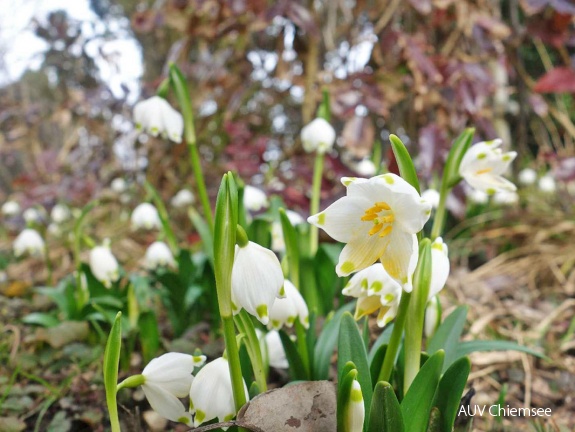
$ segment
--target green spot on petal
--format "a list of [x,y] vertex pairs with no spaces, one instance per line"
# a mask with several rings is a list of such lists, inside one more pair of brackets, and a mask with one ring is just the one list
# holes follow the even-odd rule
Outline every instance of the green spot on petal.
[[365,278],[361,280],[360,286],[362,290],[367,290],[368,288],[368,282],[366,278]]
[[362,402],[363,400],[363,396],[361,390],[357,389],[352,389],[350,397],[350,400],[353,402]]
[[385,179],[386,183],[390,184],[394,184],[395,181],[392,176],[388,175],[384,175],[383,178]]
[[372,291],[377,293],[377,292],[381,291],[381,290],[383,287],[382,283],[379,281],[375,281],[372,285],[371,287]]
[[279,320],[275,319],[274,319],[272,320],[271,321],[272,327],[277,329],[280,328],[281,328],[281,324]]
[[279,292],[279,296],[283,297],[287,294],[285,294],[285,289],[283,285],[282,286]]
[[511,160],[511,156],[509,154],[505,154],[504,156],[503,154],[502,160],[506,162],[510,160]]
[[492,145],[497,141],[495,140],[489,140],[491,141],[486,141],[485,144],[488,145]]
[[256,312],[259,318],[264,318],[268,316],[268,309],[267,305],[263,304],[260,305],[256,307]]
[[431,244],[432,249],[436,249],[440,251],[443,251],[443,244],[439,242],[435,242]]
[[324,225],[325,223],[325,213],[320,213],[318,216],[318,225]]
[[288,326],[292,326],[295,321],[296,316],[291,316],[287,318],[287,322]]
[[487,154],[486,156],[486,153],[480,153],[477,155],[477,159],[480,160],[486,158]]
[[396,297],[392,294],[389,293],[384,296],[384,300],[389,303],[390,302],[392,302],[395,298]]
[[492,195],[496,193],[496,190],[492,188],[488,188],[490,189],[487,189],[486,193],[489,195]]
[[234,311],[238,311],[239,310],[236,304],[232,301],[231,302],[231,306]]
[[204,361],[204,358],[201,356],[193,356],[193,360],[194,364],[201,363],[205,362]]
[[342,272],[346,273],[350,273],[354,271],[355,267],[355,266],[352,262],[348,261],[347,261],[343,263],[341,267]]
[[205,420],[206,416],[206,415],[203,411],[199,410],[197,410],[195,416],[195,421],[200,424]]
[[183,416],[183,417],[178,418],[178,420],[177,421],[181,423],[188,424],[189,424],[189,418]]
[[224,422],[227,422],[233,419],[234,418],[234,414],[229,414],[224,417]]

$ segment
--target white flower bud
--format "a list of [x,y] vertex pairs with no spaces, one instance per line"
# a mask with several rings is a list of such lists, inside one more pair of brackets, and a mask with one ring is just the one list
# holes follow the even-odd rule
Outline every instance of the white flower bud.
[[137,206],[132,213],[131,218],[131,222],[133,230],[142,229],[161,229],[161,221],[157,210],[152,204],[148,203],[142,203]]
[[297,318],[305,328],[309,328],[309,313],[307,305],[301,294],[293,284],[288,280],[284,280],[284,288],[285,298],[276,298],[269,312],[269,320],[268,327],[278,330],[283,326],[292,327]]
[[515,204],[519,202],[519,195],[514,191],[498,191],[493,196],[493,203],[500,205],[511,205]]
[[89,265],[94,277],[102,283],[106,288],[110,288],[113,282],[117,281],[119,278],[119,266],[116,259],[107,246],[95,246],[90,252],[89,261]]
[[172,108],[166,100],[158,96],[154,96],[146,100],[137,103],[134,108],[133,116],[137,128],[141,129],[155,137],[160,135],[164,138],[167,138],[177,143],[181,142],[184,129],[183,117],[179,112]]
[[365,415],[365,407],[361,387],[358,381],[354,379],[351,390],[350,399],[345,407],[346,411],[344,415],[344,419],[346,426],[344,430],[350,432],[360,432],[363,430],[363,426]]
[[195,199],[193,193],[187,189],[182,189],[172,198],[171,202],[172,206],[178,208],[182,208],[187,207],[194,203]]
[[27,224],[41,224],[45,218],[45,211],[42,209],[41,209],[33,207],[26,209],[23,214],[23,217]]
[[52,221],[56,224],[60,224],[64,222],[70,218],[71,214],[69,209],[66,205],[60,204],[56,204],[52,209],[51,213],[51,217]]
[[432,207],[432,208],[437,209],[440,199],[440,195],[438,191],[434,189],[428,189],[421,194],[422,199],[426,200]]
[[114,179],[113,179],[110,185],[112,191],[116,193],[116,194],[120,194],[126,191],[127,187],[126,181],[122,178],[116,178]]
[[448,247],[446,243],[444,243],[441,237],[437,237],[431,245],[431,256],[432,260],[431,265],[431,278],[428,299],[438,294],[445,286],[450,270],[450,262],[448,256]]
[[261,190],[255,187],[248,185],[244,187],[243,199],[243,203],[245,208],[250,211],[255,212],[262,210],[268,206],[268,202],[266,194]]
[[355,166],[355,171],[361,176],[366,177],[370,177],[376,174],[376,166],[370,159],[366,158],[358,162]]
[[150,269],[155,269],[159,267],[164,266],[175,267],[176,263],[172,254],[172,253],[166,243],[160,241],[156,241],[149,246],[146,251],[145,256],[145,266]]
[[45,245],[44,241],[40,235],[36,230],[28,228],[23,230],[15,239],[13,245],[14,252],[17,257],[27,254],[39,257],[43,255],[45,250]]
[[[285,243],[283,235],[283,231],[282,226],[280,221],[273,221],[271,228],[271,234],[272,240],[271,249],[277,252],[285,252]],[[305,222],[305,221],[299,214],[295,212],[290,210],[286,210],[286,215],[291,223],[294,227]]]
[[521,170],[518,175],[518,182],[524,185],[534,185],[537,180],[537,175],[536,171],[530,168],[526,168],[522,170]]
[[302,146],[307,153],[316,152],[323,154],[331,150],[334,144],[336,136],[335,130],[333,128],[324,118],[316,118],[302,129],[301,134]]
[[556,184],[555,180],[550,174],[546,174],[539,179],[538,186],[541,191],[547,193],[554,193],[556,190]]
[[3,215],[8,217],[12,217],[17,215],[19,214],[21,209],[19,204],[15,201],[6,201],[2,206],[1,210]]
[[277,369],[287,369],[289,365],[284,348],[277,330],[271,330],[262,337],[264,344],[265,353],[263,355],[267,354],[268,365]]

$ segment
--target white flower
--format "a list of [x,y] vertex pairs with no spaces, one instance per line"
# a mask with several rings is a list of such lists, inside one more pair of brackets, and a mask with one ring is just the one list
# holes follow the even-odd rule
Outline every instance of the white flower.
[[149,246],[146,251],[144,261],[145,259],[145,266],[150,269],[155,269],[159,267],[164,266],[175,267],[176,263],[172,254],[172,253],[166,243],[160,241],[156,241]]
[[193,379],[192,373],[195,367],[204,364],[206,357],[202,355],[200,356],[194,356],[186,354],[170,352],[152,360],[143,370],[142,375],[145,381],[142,386],[145,395],[153,410],[164,417],[172,421],[181,422],[188,424],[190,419],[183,404],[178,398],[183,398],[189,395]]
[[493,203],[500,205],[511,205],[515,204],[519,202],[519,195],[514,191],[498,191],[493,196]]
[[428,339],[434,335],[436,330],[441,322],[441,306],[436,295],[429,300],[425,312],[424,331],[425,334]]
[[40,235],[37,231],[33,229],[27,228],[22,231],[15,239],[13,245],[14,252],[17,257],[21,256],[27,253],[32,256],[43,256],[45,249],[45,245],[44,241]]
[[51,235],[55,237],[58,237],[62,235],[62,231],[61,226],[55,223],[50,223],[47,228],[47,232]]
[[342,291],[342,294],[358,298],[354,317],[356,320],[366,315],[370,315],[374,312],[378,311],[377,321],[378,327],[383,327],[388,323],[396,316],[402,293],[402,288],[400,284],[386,272],[382,264],[377,263],[353,275]]
[[167,138],[177,143],[181,141],[184,128],[183,118],[181,114],[170,106],[166,100],[158,96],[154,96],[146,100],[137,103],[134,108],[133,115],[137,129],[142,129],[156,138],[160,133],[163,138]]
[[161,229],[161,223],[157,209],[153,205],[149,203],[140,203],[133,211],[131,217],[131,222],[133,230],[140,229]]
[[473,189],[471,189],[471,190],[467,192],[467,196],[471,202],[476,203],[474,204],[482,205],[486,204],[489,200],[489,196],[484,192],[479,190]]
[[261,190],[255,187],[248,185],[244,186],[243,199],[243,203],[245,208],[250,211],[255,212],[262,210],[268,206],[268,202],[266,194]]
[[[232,420],[236,414],[233,396],[231,379],[228,362],[225,358],[220,357],[205,365],[198,373],[192,383],[190,391],[190,408],[195,411],[194,426],[196,427],[217,417],[220,422]],[[249,399],[247,388],[244,381],[244,391],[247,399]]]
[[187,207],[194,203],[195,199],[193,193],[187,189],[181,189],[171,200],[172,207],[181,208]]
[[363,429],[365,414],[365,407],[361,387],[358,381],[354,379],[352,385],[348,403],[345,407],[344,420],[345,425],[344,430],[350,432],[361,432]]
[[502,175],[508,168],[517,155],[515,151],[503,153],[499,147],[502,143],[502,139],[495,139],[495,140],[478,143],[470,147],[464,156],[459,167],[459,173],[473,188],[491,195],[498,191],[515,191],[516,187],[513,183],[503,178]]
[[2,206],[1,210],[4,216],[11,217],[18,215],[19,214],[21,209],[19,204],[15,201],[6,201]]
[[[273,221],[271,228],[271,238],[272,240],[271,249],[277,252],[281,252],[285,251],[285,243],[283,235],[283,231],[282,226],[280,221]],[[298,213],[290,210],[286,210],[286,214],[292,226],[296,227],[294,226],[304,223],[305,221]]]
[[303,147],[306,152],[309,153],[316,151],[321,154],[328,152],[332,149],[335,141],[336,135],[335,131],[331,125],[323,118],[316,118],[302,129],[301,134],[301,138]]
[[271,330],[259,339],[263,342],[262,355],[266,356],[269,366],[279,369],[287,369],[289,365],[284,348],[277,330]]
[[535,170],[530,168],[526,168],[522,170],[521,170],[518,175],[518,182],[524,185],[533,185],[537,180],[537,174]]
[[440,292],[446,284],[450,270],[450,262],[448,256],[448,247],[446,243],[444,243],[441,237],[437,237],[431,245],[431,278],[428,299],[432,298]]
[[376,166],[370,159],[366,158],[356,164],[354,169],[360,176],[364,177],[368,177],[373,176],[376,172]]
[[285,297],[276,299],[275,300],[269,312],[269,320],[268,327],[274,329],[278,330],[284,325],[291,328],[297,318],[305,328],[309,328],[309,313],[307,305],[301,294],[293,284],[288,280],[284,280],[284,289]]
[[432,208],[437,209],[440,199],[440,195],[438,191],[432,188],[428,189],[422,193],[421,197],[428,202],[429,202],[432,207]]
[[552,193],[556,191],[556,184],[555,180],[550,174],[546,174],[539,179],[538,186],[541,191],[547,193]]
[[44,210],[39,208],[32,207],[27,209],[23,212],[23,217],[27,224],[38,224],[42,223],[45,218],[45,212]]
[[234,261],[232,271],[232,307],[235,315],[243,308],[252,315],[257,317],[260,322],[265,325],[269,323],[269,313],[276,298],[280,298],[280,292],[284,284],[284,280],[280,262],[274,252],[250,241],[243,247],[236,245]]
[[127,187],[126,181],[122,178],[117,178],[113,179],[110,185],[111,189],[117,194],[120,194],[126,191]]
[[71,217],[71,214],[69,209],[66,205],[60,204],[56,204],[52,209],[51,214],[51,218],[54,223],[59,224],[63,223]]
[[94,277],[102,283],[103,283],[106,288],[110,288],[113,282],[117,281],[119,278],[119,264],[107,245],[102,246],[95,246],[90,252],[89,261],[89,265]]
[[429,217],[431,210],[430,204],[421,198],[414,187],[397,175],[390,173],[368,179],[354,178],[343,178],[342,182],[347,188],[347,195],[334,203],[324,211],[309,217],[308,222],[323,229],[332,237],[338,241],[347,243],[340,255],[336,271],[339,276],[345,276],[368,267],[380,259],[389,275],[400,282],[408,293],[412,290],[412,275],[417,264],[418,254],[418,243],[416,233],[420,231]]

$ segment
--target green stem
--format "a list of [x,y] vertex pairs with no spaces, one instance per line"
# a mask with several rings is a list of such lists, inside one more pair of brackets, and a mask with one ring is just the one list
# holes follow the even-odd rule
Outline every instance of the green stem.
[[384,381],[389,382],[391,375],[397,356],[401,342],[407,316],[409,303],[410,303],[411,293],[402,292],[400,303],[392,332],[385,355],[381,370],[379,374],[378,381]]
[[309,380],[311,378],[311,372],[309,354],[308,348],[307,341],[306,331],[302,324],[299,322],[299,318],[296,318],[295,327],[296,331],[297,343],[298,350],[301,357],[306,374]]
[[162,226],[162,230],[168,244],[173,254],[177,256],[179,254],[179,250],[177,238],[170,224],[170,219],[164,203],[160,195],[154,186],[146,180],[144,183],[145,188],[148,194],[151,198],[158,212]]
[[231,316],[222,316],[223,327],[224,331],[224,338],[226,349],[230,373],[231,377],[234,400],[236,412],[238,412],[246,402],[246,399],[239,355],[239,351],[236,340],[233,317]]
[[246,336],[244,340],[251,361],[255,379],[260,392],[264,392],[267,391],[267,379],[259,341],[249,314],[243,309],[234,319],[239,331],[243,333]]
[[[310,206],[310,215],[318,214],[319,210],[321,190],[321,185],[324,162],[324,154],[317,151],[314,166],[314,171],[312,187],[312,194]],[[310,250],[311,256],[314,256],[317,250],[318,244],[318,228],[315,226],[311,226],[310,233]]]
[[213,217],[210,203],[206,187],[202,170],[198,151],[194,136],[194,141],[192,142],[188,141],[188,146],[190,157],[191,166],[194,173],[200,199],[204,211],[204,215],[212,232],[213,232]]
[[449,193],[449,189],[445,183],[445,177],[442,182],[440,193],[440,200],[437,208],[435,212],[434,220],[430,237],[432,241],[439,237],[443,229],[444,224],[446,215],[446,203],[447,197]]

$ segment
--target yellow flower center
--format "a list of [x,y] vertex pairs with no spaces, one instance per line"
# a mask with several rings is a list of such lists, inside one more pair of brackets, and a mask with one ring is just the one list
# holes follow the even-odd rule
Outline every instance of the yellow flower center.
[[390,234],[392,230],[392,225],[394,220],[394,216],[389,205],[384,202],[377,202],[375,205],[368,209],[361,218],[362,221],[368,221],[373,223],[374,225],[369,232],[370,236],[377,234],[381,237],[384,237]]
[[479,175],[488,173],[492,171],[492,168],[487,168],[483,169],[476,171],[476,175]]

